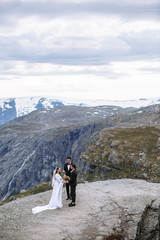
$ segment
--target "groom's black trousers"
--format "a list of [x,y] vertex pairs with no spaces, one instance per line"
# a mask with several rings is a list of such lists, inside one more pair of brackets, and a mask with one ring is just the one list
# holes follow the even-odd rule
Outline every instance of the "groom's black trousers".
[[74,203],[76,200],[76,186],[72,186],[71,184],[71,192],[72,202]]
[[69,199],[70,195],[70,187],[69,183],[66,183],[66,188],[67,196]]

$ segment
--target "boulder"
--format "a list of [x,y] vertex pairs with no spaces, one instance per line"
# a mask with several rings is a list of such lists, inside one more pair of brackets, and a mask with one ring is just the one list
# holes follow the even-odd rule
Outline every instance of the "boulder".
[[118,140],[113,140],[111,144],[110,145],[111,148],[117,147],[120,143]]
[[24,189],[19,192],[21,193],[25,193],[27,191]]
[[116,164],[120,163],[120,160],[118,159],[118,155],[117,151],[114,150],[113,149],[108,157],[108,161],[111,162],[111,163],[116,165]]

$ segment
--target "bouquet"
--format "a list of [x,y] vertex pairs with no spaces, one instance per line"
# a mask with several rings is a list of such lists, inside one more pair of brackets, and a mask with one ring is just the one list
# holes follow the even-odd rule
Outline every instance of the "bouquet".
[[64,174],[63,178],[64,180],[69,181],[70,179],[70,177]]

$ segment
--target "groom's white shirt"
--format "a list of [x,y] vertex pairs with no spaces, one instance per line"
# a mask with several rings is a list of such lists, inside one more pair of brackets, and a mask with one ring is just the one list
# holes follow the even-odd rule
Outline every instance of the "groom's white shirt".
[[69,164],[67,165],[68,171],[70,170],[70,166],[72,165]]

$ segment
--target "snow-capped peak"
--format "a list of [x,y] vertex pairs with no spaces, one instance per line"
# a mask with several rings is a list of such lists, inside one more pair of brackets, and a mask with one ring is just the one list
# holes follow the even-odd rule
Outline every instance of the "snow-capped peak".
[[8,98],[0,99],[0,125],[12,120],[17,117],[19,117],[30,113],[35,110],[44,108],[49,109],[59,106],[63,106],[70,105],[85,107],[83,106],[98,106],[107,105],[118,106],[123,108],[132,107],[137,108],[149,106],[149,105],[160,104],[160,98],[156,98],[148,99],[141,98],[137,100],[126,100],[122,101],[114,100],[116,101],[103,99],[97,100],[70,98],[64,98],[50,97],[46,96],[48,97],[30,97],[12,98]]

